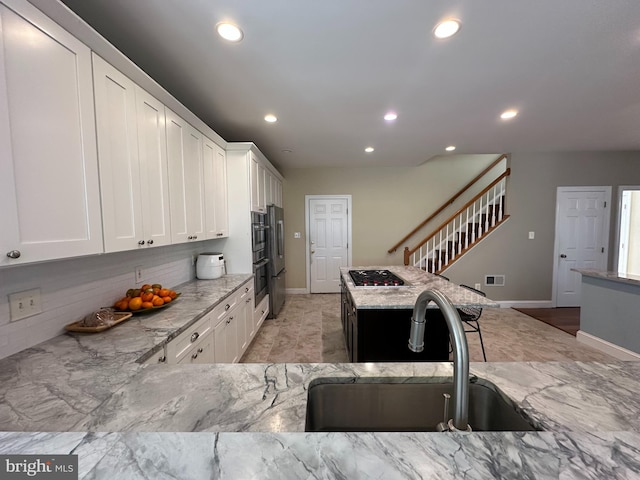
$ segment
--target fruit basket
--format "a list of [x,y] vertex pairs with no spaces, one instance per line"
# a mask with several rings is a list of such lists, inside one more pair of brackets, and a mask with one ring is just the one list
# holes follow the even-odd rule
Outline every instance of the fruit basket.
[[123,312],[129,312],[133,314],[147,313],[156,311],[167,307],[171,305],[179,298],[180,294],[174,290],[165,288],[160,284],[146,284],[138,288],[127,289],[126,296],[115,302],[113,306],[116,311]]
[[133,314],[134,315],[136,315],[149,313],[169,307],[174,304],[176,300],[180,297],[181,293],[176,293],[176,295],[172,302],[163,304],[163,305],[149,307],[147,308],[141,308],[137,310],[133,310],[129,312]]

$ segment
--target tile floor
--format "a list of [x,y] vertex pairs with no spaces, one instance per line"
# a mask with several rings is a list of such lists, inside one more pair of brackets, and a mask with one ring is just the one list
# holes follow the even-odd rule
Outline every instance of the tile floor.
[[[340,294],[315,294],[311,295],[288,295],[283,308],[276,319],[266,320],[242,359],[242,363],[279,363],[290,362],[335,363],[348,362],[342,334],[340,315]],[[488,361],[615,361],[613,357],[578,342],[575,337],[558,329],[512,309],[484,309],[480,321]],[[467,334],[471,361],[483,361],[478,334]]]

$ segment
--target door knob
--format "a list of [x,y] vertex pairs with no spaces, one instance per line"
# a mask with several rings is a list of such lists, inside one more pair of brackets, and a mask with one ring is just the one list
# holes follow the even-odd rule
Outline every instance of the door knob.
[[566,254],[562,254],[561,253],[560,258],[567,258],[567,255]]
[[15,259],[19,258],[21,256],[21,252],[17,250],[12,250],[7,253],[6,256],[10,258]]
[[311,254],[314,254],[315,252],[315,250],[311,250]]

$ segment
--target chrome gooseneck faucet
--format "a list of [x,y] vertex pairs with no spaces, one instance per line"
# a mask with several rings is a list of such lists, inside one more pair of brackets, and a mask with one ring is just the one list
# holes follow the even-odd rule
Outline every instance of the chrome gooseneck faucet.
[[454,385],[453,396],[454,412],[453,419],[449,420],[448,427],[450,431],[470,431],[471,427],[468,424],[469,386],[469,353],[465,333],[458,312],[447,297],[439,291],[433,290],[427,290],[420,293],[414,305],[409,342],[409,349],[415,352],[420,352],[424,350],[425,317],[428,303],[433,300],[440,309],[446,321],[450,334],[453,350]]

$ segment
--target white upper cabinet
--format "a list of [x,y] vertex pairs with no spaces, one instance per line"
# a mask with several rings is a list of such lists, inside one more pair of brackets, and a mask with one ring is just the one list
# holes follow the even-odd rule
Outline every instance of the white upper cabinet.
[[207,238],[222,238],[228,236],[228,211],[227,188],[226,161],[226,152],[211,140],[205,136],[203,142],[203,164],[205,196],[205,221]]
[[136,106],[138,141],[138,154],[140,170],[140,182],[142,205],[143,231],[143,240],[146,246],[156,246],[167,245],[171,243],[167,148],[165,122],[165,108],[163,104],[140,87],[136,86]]
[[103,251],[94,115],[90,50],[26,1],[10,0],[0,4],[0,206],[0,266],[99,253]]
[[164,116],[164,106],[136,85],[123,74],[94,54],[93,59],[98,143],[105,251],[110,252],[170,244],[166,142]]
[[166,108],[167,149],[169,170],[169,186],[172,238],[172,243],[177,243],[205,239],[203,166],[203,135],[175,113]]
[[251,195],[251,211],[257,212],[266,213],[266,209],[264,199],[264,194],[263,190],[264,188],[262,180],[263,178],[264,167],[260,163],[258,157],[252,152],[250,152],[250,173]]

